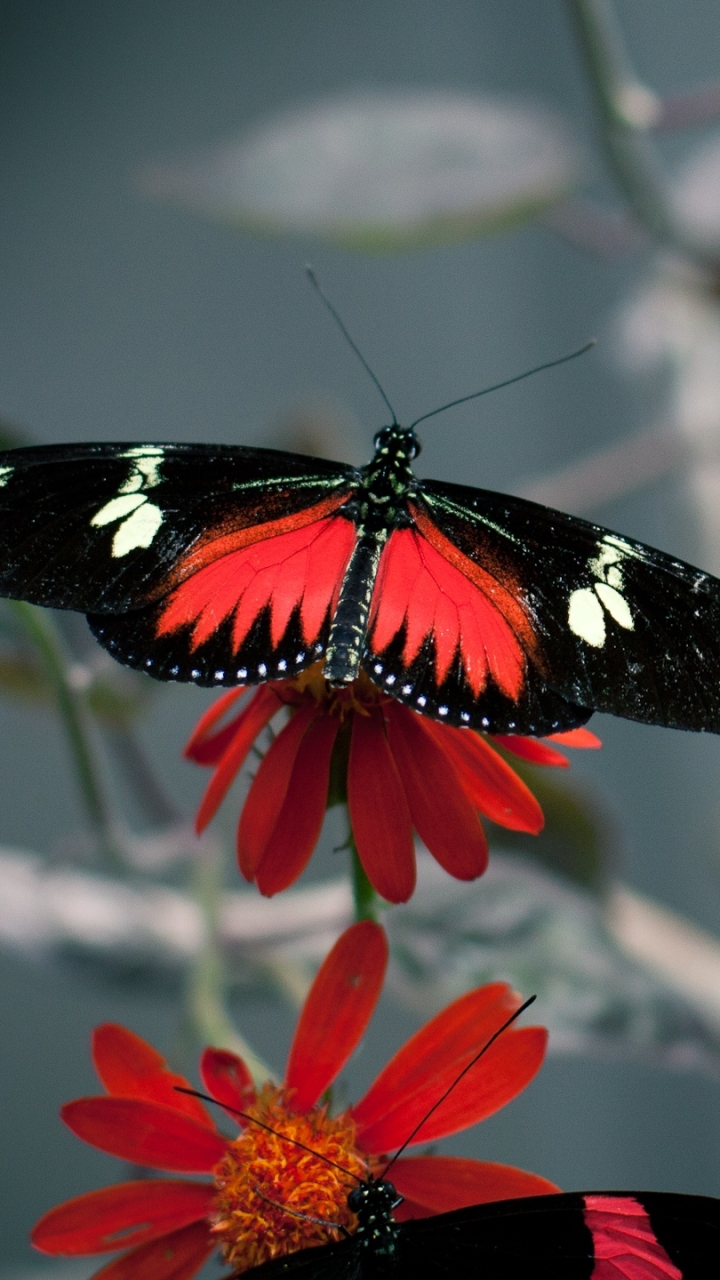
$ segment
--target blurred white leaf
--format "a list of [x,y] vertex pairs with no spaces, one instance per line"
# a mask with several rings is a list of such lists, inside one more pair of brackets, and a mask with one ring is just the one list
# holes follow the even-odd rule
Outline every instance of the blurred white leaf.
[[246,229],[319,235],[360,247],[383,249],[419,243],[427,244],[479,234],[527,218],[563,199],[578,183],[581,166],[578,149],[561,122],[544,108],[488,96],[408,89],[391,91],[360,91],[289,111],[256,126],[236,140],[174,163],[149,166],[140,177],[145,191]]
[[[491,980],[506,979],[524,994],[537,993],[537,1020],[551,1029],[550,1051],[633,1059],[720,1076],[720,941],[623,886],[616,886],[607,905],[520,857],[494,853],[487,873],[472,885],[453,880],[423,851],[418,858],[418,888],[410,902],[387,913],[384,920],[393,947],[388,990],[424,1018],[470,988]],[[157,884],[120,884],[108,878],[44,864],[37,856],[4,849],[0,853],[0,946],[41,960],[70,955],[91,963],[97,977],[135,976],[140,965],[146,978],[182,977],[205,943],[201,909],[186,895]],[[252,890],[227,892],[223,897],[219,933],[232,982],[280,989],[299,1004],[329,947],[353,918],[350,885],[345,878],[292,890],[267,900]]]
[[679,216],[695,237],[711,251],[720,254],[720,134],[716,133],[693,152],[690,158],[683,166],[674,185],[674,202]]

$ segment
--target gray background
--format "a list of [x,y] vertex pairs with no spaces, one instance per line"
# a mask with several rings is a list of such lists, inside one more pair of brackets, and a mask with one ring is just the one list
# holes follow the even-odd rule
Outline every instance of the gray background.
[[[343,87],[413,85],[508,92],[558,107],[593,141],[587,98],[560,0],[354,0],[84,0],[17,0],[0,4],[0,411],[45,441],[127,438],[259,443],[274,437],[288,412],[323,398],[342,407],[355,459],[365,456],[384,414],[375,391],[331,327],[301,275],[310,258],[405,419],[576,346],[594,332],[604,340],[591,357],[427,424],[419,472],[504,489],[651,422],[662,387],[630,383],[613,365],[612,325],[618,303],[642,276],[646,261],[593,262],[539,227],[467,245],[381,258],[355,256],[314,243],[247,238],[139,197],[132,176],[148,160],[224,138],[272,111]],[[116,1177],[120,1167],[71,1138],[55,1118],[60,1101],[92,1089],[86,1034],[100,1019],[120,1019],[170,1050],[176,1016],[171,992],[103,988],[71,968],[48,971],[1,958],[0,1261],[9,1270],[34,1263],[25,1241],[28,1226],[51,1203]],[[519,1163],[571,1187],[643,1186],[720,1194],[718,1087],[705,1081],[626,1065],[555,1059],[513,1108],[445,1149]],[[720,742],[596,718],[606,749],[573,765],[605,797],[623,832],[621,871],[629,883],[720,930],[720,878],[717,788]],[[47,714],[0,701],[0,843],[49,852],[82,822],[59,731]],[[714,0],[627,0],[618,6],[640,70],[654,87],[668,92],[717,76],[720,12]],[[697,532],[679,484],[669,481],[597,513],[602,522],[693,559]],[[204,778],[179,760],[180,745],[208,697],[193,689],[159,690],[145,728],[146,743],[179,805],[199,795]],[[243,1031],[280,1067],[294,1015],[288,1008],[266,1017],[259,1002],[241,1011]],[[375,1027],[349,1075],[354,1094],[412,1025],[396,1011]],[[690,143],[670,145],[673,160]]]

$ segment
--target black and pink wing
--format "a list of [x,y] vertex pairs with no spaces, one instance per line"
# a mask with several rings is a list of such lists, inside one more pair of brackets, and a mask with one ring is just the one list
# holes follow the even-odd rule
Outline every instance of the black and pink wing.
[[720,1200],[705,1197],[662,1193],[593,1192],[551,1195],[486,1204],[404,1224],[397,1280],[421,1274],[429,1276],[480,1277],[484,1280],[709,1280],[718,1273],[720,1242]]
[[121,661],[164,679],[192,680],[205,685],[249,683],[308,666],[324,648],[330,615],[355,538],[354,525],[340,511],[358,481],[350,467],[278,451],[228,446],[103,444],[19,449],[0,454],[0,594],[43,605],[84,611],[97,638]]
[[720,582],[685,563],[601,527],[518,498],[430,481],[421,483],[409,506],[414,524],[393,533],[384,550],[375,598],[366,667],[370,675],[399,699],[438,718],[499,733],[543,734],[579,725],[595,710],[671,727],[720,732]]
[[390,1264],[354,1239],[291,1253],[244,1273],[249,1280],[359,1280],[497,1280],[716,1280],[720,1249],[720,1200],[704,1197],[666,1193],[594,1192],[549,1195],[484,1204],[403,1223],[398,1230],[396,1259]]

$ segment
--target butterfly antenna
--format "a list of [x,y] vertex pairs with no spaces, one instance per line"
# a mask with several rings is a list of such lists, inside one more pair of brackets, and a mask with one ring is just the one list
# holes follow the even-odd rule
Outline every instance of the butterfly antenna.
[[413,1141],[426,1122],[442,1104],[450,1094],[493,1044],[537,998],[534,994],[526,1000],[505,1022],[490,1038],[481,1049],[464,1068],[416,1126],[382,1171],[377,1180],[384,1180],[388,1172],[404,1151]]
[[370,366],[357,345],[351,336],[338,312],[325,293],[318,280],[312,267],[306,266],[306,272],[307,278],[318,294],[327,309],[335,321],[344,337],[375,385],[385,404],[392,415],[393,421],[392,425],[398,425],[397,417],[394,409],[378,378]]
[[575,359],[589,351],[596,343],[597,339],[592,339],[579,349],[554,360],[542,364],[515,376],[471,394],[449,402],[418,418],[410,426],[410,431],[421,423],[451,408],[475,399],[518,382],[545,370],[547,370]]
[[224,1102],[220,1102],[209,1095],[198,1090],[175,1085],[173,1090],[222,1107],[226,1110],[261,1128],[279,1138],[309,1153],[353,1179],[360,1185],[364,1184],[364,1179],[311,1147],[296,1139],[290,1137],[245,1112],[235,1108]]

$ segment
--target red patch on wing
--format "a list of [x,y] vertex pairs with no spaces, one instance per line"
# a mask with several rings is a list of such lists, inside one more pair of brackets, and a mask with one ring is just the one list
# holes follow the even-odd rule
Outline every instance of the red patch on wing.
[[682,1280],[683,1273],[673,1262],[655,1235],[645,1208],[635,1198],[595,1195],[586,1195],[584,1199],[586,1208],[584,1214],[585,1222],[592,1234],[595,1262],[591,1280]]
[[418,528],[398,529],[391,536],[383,553],[374,596],[371,622],[373,651],[381,653],[405,623],[406,631],[403,659],[408,666],[416,657],[426,637],[431,634],[435,645],[436,680],[442,684],[459,650],[467,680],[476,698],[483,691],[490,676],[505,695],[516,701],[523,685],[527,653],[532,653],[536,647],[530,619],[519,600],[519,588],[513,582],[501,583],[495,576],[463,555],[433,524],[419,508],[410,507]]
[[[263,607],[270,606],[272,646],[277,647],[295,608],[299,606],[303,637],[308,644],[317,638],[328,611],[335,606],[343,575],[356,538],[354,524],[342,517],[330,516],[281,532],[267,533],[268,525],[215,539],[193,554],[198,568],[173,591],[157,622],[158,637],[192,625],[191,648],[196,649],[210,637],[227,617],[233,616],[233,648],[236,653]],[[247,535],[257,534],[249,544]],[[276,521],[275,528],[287,522]]]

